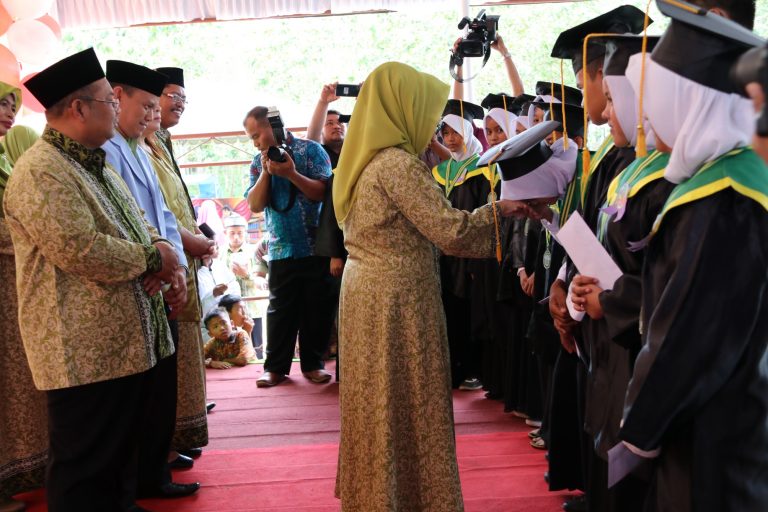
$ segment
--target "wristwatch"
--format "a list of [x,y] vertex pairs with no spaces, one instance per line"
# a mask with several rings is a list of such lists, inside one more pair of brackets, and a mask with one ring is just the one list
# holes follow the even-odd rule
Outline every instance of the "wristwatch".
[[511,59],[511,57],[512,57],[510,52],[507,52],[503,54],[503,58],[506,59]]

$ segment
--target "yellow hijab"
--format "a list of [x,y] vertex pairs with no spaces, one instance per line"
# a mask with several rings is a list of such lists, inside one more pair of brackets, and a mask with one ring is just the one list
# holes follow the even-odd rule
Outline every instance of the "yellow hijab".
[[430,141],[444,108],[450,87],[435,77],[398,62],[388,62],[377,67],[366,79],[356,103],[337,167],[334,172],[333,199],[337,219],[340,224],[344,222],[354,201],[357,181],[367,165],[380,150],[391,147],[397,147],[415,155],[424,149]]
[[6,134],[2,141],[2,145],[6,155],[11,164],[14,165],[20,156],[38,140],[39,136],[32,128],[22,125],[15,125]]

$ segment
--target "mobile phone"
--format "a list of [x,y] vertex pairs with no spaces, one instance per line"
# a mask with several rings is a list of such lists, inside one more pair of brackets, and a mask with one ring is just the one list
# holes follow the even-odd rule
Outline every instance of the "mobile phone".
[[200,228],[201,233],[205,235],[207,238],[211,239],[215,238],[215,233],[211,227],[206,223],[203,223],[198,226],[199,230]]
[[360,90],[360,86],[356,84],[337,84],[335,91],[336,96],[357,97]]

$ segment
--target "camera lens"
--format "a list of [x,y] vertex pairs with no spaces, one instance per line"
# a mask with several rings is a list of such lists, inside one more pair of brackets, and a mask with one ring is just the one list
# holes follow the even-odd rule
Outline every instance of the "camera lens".
[[271,160],[277,162],[285,162],[286,160],[285,151],[282,149],[275,146],[270,146],[267,151],[267,157]]

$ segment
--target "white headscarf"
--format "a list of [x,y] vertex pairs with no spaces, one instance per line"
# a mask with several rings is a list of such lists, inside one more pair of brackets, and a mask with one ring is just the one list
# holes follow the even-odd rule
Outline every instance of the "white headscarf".
[[517,179],[502,182],[501,199],[522,200],[562,196],[567,186],[575,173],[578,150],[577,144],[570,139],[568,150],[564,149],[564,138],[560,138],[550,146],[553,153],[546,162],[534,170]]
[[453,114],[449,114],[443,117],[442,121],[463,137],[464,142],[464,146],[460,152],[451,152],[452,158],[458,162],[465,160],[476,154],[480,154],[483,150],[482,145],[479,140],[475,137],[473,132],[474,128],[473,124],[460,116]]
[[[485,119],[492,118],[497,123],[508,138],[516,135],[516,125],[519,117],[513,113],[500,108],[493,108],[488,113]],[[487,128],[487,123],[485,127]]]
[[[628,78],[623,75],[606,75],[604,78],[609,87],[613,105],[615,111],[622,131],[632,147],[636,147],[638,138],[637,126],[639,118],[637,113],[638,109],[638,98]],[[648,149],[655,148],[655,137],[652,131],[649,123],[645,120],[644,125],[644,131],[646,135],[646,144]]]
[[530,122],[528,116],[519,116],[517,119],[517,123],[518,123],[523,126],[525,130],[529,129],[530,127]]
[[[693,176],[704,163],[711,161],[735,148],[748,145],[755,128],[751,101],[738,95],[721,92],[697,83],[665,68],[651,59],[647,59],[645,74],[644,107],[648,118],[658,138],[673,148],[670,159],[665,171],[665,178],[674,183],[681,183]],[[631,56],[626,74],[635,91],[639,92],[641,53]]]

